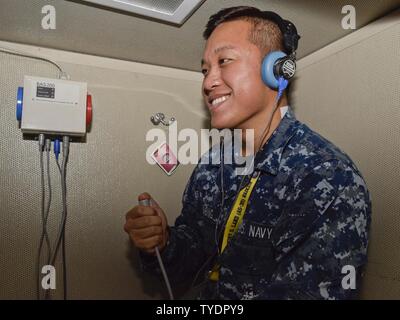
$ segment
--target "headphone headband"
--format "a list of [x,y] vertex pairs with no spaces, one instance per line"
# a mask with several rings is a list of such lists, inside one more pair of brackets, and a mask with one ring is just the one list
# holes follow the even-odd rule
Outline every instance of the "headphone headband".
[[282,19],[277,13],[270,11],[261,11],[262,18],[269,20],[277,24],[282,34],[283,38],[283,43],[286,53],[290,55],[296,51],[298,46],[298,40],[300,39],[300,35],[297,33],[297,29],[293,23],[287,20]]

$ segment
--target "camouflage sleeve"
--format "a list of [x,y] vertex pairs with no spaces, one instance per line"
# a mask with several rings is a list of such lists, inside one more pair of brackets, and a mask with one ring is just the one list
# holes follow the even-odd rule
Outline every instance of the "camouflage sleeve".
[[[182,209],[181,213],[176,220],[174,226],[169,227],[169,240],[167,245],[161,253],[162,259],[167,271],[168,275],[173,282],[182,284],[190,282],[193,278],[198,269],[204,261],[205,257],[203,250],[203,243],[200,231],[199,232],[196,217],[197,213],[201,208],[201,204],[199,200],[199,195],[196,189],[196,168],[193,172],[186,186],[182,199]],[[161,274],[156,258],[145,254],[141,254],[141,259],[144,269],[151,270]]]
[[265,286],[264,299],[352,299],[357,297],[359,292],[362,268],[366,264],[367,258],[368,232],[370,223],[371,205],[368,190],[362,177],[355,167],[338,162],[330,161],[317,166],[298,185],[295,190],[293,199],[288,202],[285,218],[283,218],[281,228],[289,228],[291,232],[282,232],[279,237],[274,239],[277,252],[277,268],[271,279],[270,283]]

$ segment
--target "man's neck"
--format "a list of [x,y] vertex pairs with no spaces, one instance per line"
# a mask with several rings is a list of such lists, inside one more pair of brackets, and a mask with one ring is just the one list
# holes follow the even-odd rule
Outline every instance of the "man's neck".
[[[245,125],[242,129],[242,156],[249,156],[257,152],[269,139],[272,134],[279,125],[281,120],[281,115],[280,108],[288,105],[287,97],[283,97],[280,101],[278,106],[273,114],[271,122],[268,129],[268,123],[272,113],[275,106],[275,102],[266,108],[254,118],[252,122]],[[253,148],[249,147],[254,150],[246,150],[246,129],[254,129],[254,143]]]

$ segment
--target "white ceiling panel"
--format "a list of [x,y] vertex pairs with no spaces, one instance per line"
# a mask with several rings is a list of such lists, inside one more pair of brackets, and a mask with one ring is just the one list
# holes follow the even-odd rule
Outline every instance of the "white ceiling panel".
[[[352,30],[343,30],[341,22],[343,18],[342,7],[349,4],[356,8],[356,27],[360,28],[399,7],[399,0],[270,0],[207,0],[189,17],[183,25],[179,26],[144,17],[140,15],[79,0],[0,0],[0,40],[15,42],[96,55],[183,69],[199,71],[204,43],[202,33],[210,15],[225,7],[240,5],[248,5],[255,6],[263,10],[272,10],[294,23],[302,37],[299,42],[298,57],[303,57],[354,31]],[[56,30],[43,30],[42,25],[43,14],[41,9],[48,4],[53,5],[56,10]]]

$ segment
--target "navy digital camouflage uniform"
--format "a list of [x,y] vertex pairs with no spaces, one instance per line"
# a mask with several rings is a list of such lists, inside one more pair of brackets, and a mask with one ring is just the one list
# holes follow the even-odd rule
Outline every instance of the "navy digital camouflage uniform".
[[[221,166],[212,164],[198,164],[193,172],[184,192],[182,212],[171,229],[169,242],[161,254],[172,284],[192,281],[196,273],[209,270],[217,262],[221,265],[219,282],[208,280],[204,290],[200,294],[199,298],[210,299],[346,299],[358,297],[362,268],[367,262],[368,234],[371,216],[371,204],[368,190],[361,174],[350,158],[330,142],[296,119],[290,107],[263,150],[257,154],[254,168],[262,173],[250,197],[247,209],[239,229],[221,255],[216,255],[218,238],[223,233],[224,225],[232,207],[242,176],[234,174],[235,164],[224,164],[224,180],[225,198],[223,211],[221,208]],[[355,266],[356,272],[356,289],[342,288],[342,268],[347,265]],[[141,254],[143,265],[148,269],[157,269],[156,258]]]

